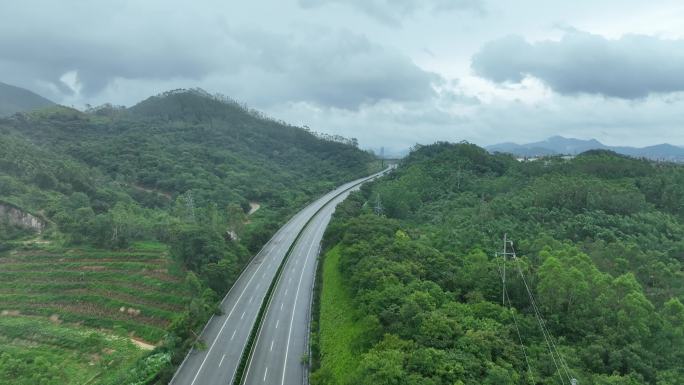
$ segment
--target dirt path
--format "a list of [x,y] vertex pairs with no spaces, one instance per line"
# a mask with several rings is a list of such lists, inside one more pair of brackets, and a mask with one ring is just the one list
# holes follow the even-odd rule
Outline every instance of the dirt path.
[[134,338],[130,338],[131,342],[132,342],[139,347],[144,350],[152,350],[156,347],[153,345],[148,343]]
[[260,209],[261,205],[259,203],[255,202],[249,202],[250,208],[250,212],[249,210],[248,215],[251,215],[259,209]]
[[172,199],[172,195],[171,193],[153,189],[147,188],[143,186],[134,184],[130,186],[138,190],[144,191],[148,193],[154,193],[159,194],[165,197],[170,200]]

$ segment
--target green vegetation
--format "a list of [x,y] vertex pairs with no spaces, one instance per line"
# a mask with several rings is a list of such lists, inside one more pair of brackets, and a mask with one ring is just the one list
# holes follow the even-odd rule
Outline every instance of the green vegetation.
[[85,327],[60,324],[59,321],[20,315],[20,316],[0,316],[0,384],[22,384],[31,385],[75,383],[86,383],[90,380],[106,381],[116,377],[119,371],[132,365],[138,359],[145,354],[128,339],[120,336],[102,334],[100,330]]
[[99,328],[122,332],[131,337],[136,337],[154,344],[160,342],[165,334],[165,330],[176,314],[184,309],[190,293],[183,283],[183,277],[169,273],[175,270],[164,245],[146,245],[140,250],[134,247],[124,251],[89,250],[83,247],[71,250],[36,245],[14,249],[0,259],[0,301],[3,310],[26,315],[50,317],[59,322],[78,323],[93,328]]
[[174,262],[168,255],[167,248],[159,244],[147,243],[134,246],[125,251],[107,251],[85,248],[65,249],[39,244],[18,247],[0,258],[0,361],[0,383],[52,384],[57,383],[85,383],[92,378],[97,383],[115,383],[136,361],[148,355],[133,343],[133,338],[155,344],[162,344],[168,327],[186,307],[191,294],[182,281],[182,276],[174,275]]
[[359,356],[355,354],[353,342],[361,337],[364,325],[356,321],[359,317],[354,308],[352,300],[344,283],[339,268],[340,255],[337,246],[326,253],[323,260],[321,298],[319,324],[320,336],[314,340],[321,344],[313,350],[325,352],[325,356],[321,357],[321,369],[315,373],[316,378],[311,381],[326,382],[325,378],[331,378],[331,382],[339,383],[347,374],[352,372],[358,366]]
[[[337,246],[343,289],[352,296],[355,320],[364,327],[351,342],[334,338],[335,345],[322,343],[330,332],[322,319],[330,305],[322,296],[319,334],[314,334],[313,346],[322,348],[319,356],[313,356],[312,384],[558,384],[560,377],[534,314],[534,310],[518,270],[524,274],[548,329],[572,376],[582,384],[643,384],[666,385],[684,383],[684,272],[684,167],[626,158],[606,151],[589,151],[568,162],[556,157],[538,162],[518,162],[506,155],[491,155],[473,145],[440,143],[415,149],[392,175],[364,187],[339,207],[325,237],[327,247]],[[494,258],[494,252],[501,251],[504,232],[513,240],[519,259],[507,261],[507,286],[511,307],[502,305],[501,258]],[[358,357],[358,365],[340,377],[331,372],[327,357],[351,351]],[[382,216],[373,212],[379,197],[383,210]]]
[[[226,98],[209,95],[200,90],[177,90],[148,99],[129,109],[105,106],[84,112],[57,106],[0,119],[0,310],[6,310],[9,317],[32,317],[44,320],[55,319],[66,330],[95,330],[104,335],[135,337],[157,346],[151,353],[142,354],[137,350],[117,350],[131,353],[117,362],[111,375],[95,377],[92,383],[114,384],[129,383],[166,383],[190,347],[201,342],[196,337],[248,260],[293,213],[322,193],[346,181],[368,174],[378,167],[370,154],[357,149],[353,140],[315,135],[307,130],[269,119]],[[40,361],[33,361],[16,346],[1,358],[23,373],[51,371]],[[45,383],[80,383],[96,370],[74,370],[57,379],[46,377]],[[262,208],[248,216],[250,203],[258,203]],[[38,227],[26,223],[40,222],[45,227],[37,234]],[[86,354],[76,348],[73,354]],[[30,376],[19,380],[31,382]]]

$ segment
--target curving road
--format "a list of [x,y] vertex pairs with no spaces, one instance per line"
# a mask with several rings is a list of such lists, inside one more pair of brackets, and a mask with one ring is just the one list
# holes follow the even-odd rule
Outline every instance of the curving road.
[[[305,240],[308,247],[316,253],[306,265],[306,271],[300,279],[313,282],[314,276],[313,266],[322,234],[335,206],[326,204],[332,201],[339,202],[347,195],[349,189],[386,171],[344,184],[315,201],[293,216],[265,245],[244,270],[221,303],[223,315],[211,317],[200,337],[207,345],[207,349],[200,351],[194,349],[190,351],[169,384],[178,385],[226,385],[231,384],[244,349],[269,286],[273,279],[288,250],[303,229],[304,231],[287,262],[298,260]],[[289,324],[303,324],[304,332],[296,335],[287,336],[291,340],[299,338],[306,344],[311,287],[307,286],[306,290],[300,290],[300,295],[307,295],[306,309],[301,306],[303,299],[297,300],[297,313],[306,311],[303,321],[296,317]],[[290,280],[289,268],[280,276]],[[280,294],[280,283],[274,294],[274,298]],[[287,352],[288,360],[295,353]],[[313,234],[308,230],[312,228],[318,229]],[[320,218],[326,218],[324,226]],[[295,358],[299,362],[301,353]],[[268,314],[273,313],[269,307]]]
[[322,237],[337,204],[346,199],[350,190],[335,198],[318,213],[304,230],[287,261],[276,287],[258,334],[257,339],[247,366],[243,384],[253,385],[274,384],[287,385],[302,384],[306,381],[306,368],[302,358],[308,351],[309,319],[317,259]]

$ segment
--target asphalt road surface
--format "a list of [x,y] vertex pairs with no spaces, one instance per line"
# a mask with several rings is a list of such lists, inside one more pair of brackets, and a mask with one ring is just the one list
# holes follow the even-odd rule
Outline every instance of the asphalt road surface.
[[[203,350],[191,350],[177,371],[170,383],[174,385],[226,385],[231,384],[244,349],[269,286],[273,279],[289,248],[303,229],[316,228],[317,232],[312,235],[302,234],[300,241],[307,238],[309,246],[318,237],[314,252],[318,252],[317,248],[325,226],[321,227],[320,218],[326,217],[322,214],[312,218],[321,207],[326,206],[320,213],[327,212],[326,224],[332,211],[332,205],[324,206],[334,199],[339,202],[338,195],[348,189],[379,174],[370,177],[359,179],[340,186],[312,203],[292,217],[265,245],[244,270],[221,303],[223,315],[211,317],[200,337],[208,347]],[[309,299],[306,300],[306,309],[300,305],[301,298],[297,305],[298,312],[306,312],[304,322],[305,333],[288,336],[291,341],[296,338],[307,339]],[[313,282],[314,274],[312,268],[316,256],[312,255],[307,265],[306,282]],[[299,241],[295,252],[288,261],[299,260]],[[310,299],[311,293],[310,286],[300,292]],[[287,324],[300,323],[299,316]],[[283,272],[282,276],[289,280],[290,273]],[[305,225],[311,219],[310,226]],[[279,289],[274,294],[278,295]]]
[[252,355],[248,363],[243,383],[248,385],[265,384],[295,385],[305,383],[307,373],[302,358],[308,351],[309,319],[317,259],[323,234],[329,222],[337,204],[345,199],[350,192],[345,192],[334,199],[318,213],[304,230],[287,261],[276,287],[258,334]]

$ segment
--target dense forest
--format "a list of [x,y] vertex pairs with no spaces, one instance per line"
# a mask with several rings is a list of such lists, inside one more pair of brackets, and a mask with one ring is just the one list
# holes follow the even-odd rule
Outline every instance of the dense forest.
[[349,145],[319,138],[306,130],[265,118],[234,102],[210,96],[198,90],[181,90],[150,98],[129,109],[104,106],[85,113],[60,106],[0,119],[0,199],[43,217],[71,243],[89,242],[102,247],[124,247],[134,240],[155,238],[166,241],[173,222],[186,222],[190,219],[204,220],[213,215],[226,217],[231,210],[237,218],[250,210],[249,201],[259,202],[267,213],[261,226],[252,226],[247,233],[239,235],[250,250],[255,250],[287,215],[317,194],[332,188],[342,181],[367,174],[372,156]]
[[[684,167],[630,158],[606,151],[589,151],[569,160],[550,158],[532,162],[519,162],[505,154],[490,154],[475,145],[441,143],[416,147],[391,175],[366,186],[339,206],[325,237],[327,253],[323,274],[323,293],[315,307],[317,314],[312,345],[313,365],[312,384],[424,384],[569,384],[575,378],[579,384],[636,384],[671,385],[684,383],[684,198]],[[350,318],[346,323],[336,320],[348,315],[336,314],[330,298],[349,298]],[[514,242],[505,250],[517,256],[495,256],[503,251],[503,235]],[[506,294],[501,279],[506,265]],[[343,325],[331,331],[330,324]]]
[[[151,374],[159,383],[165,383],[184,354],[246,262],[292,214],[319,195],[346,181],[366,175],[377,168],[372,155],[357,148],[353,140],[322,137],[304,129],[270,119],[227,98],[208,94],[200,90],[177,90],[150,98],[130,108],[107,105],[82,111],[60,106],[0,118],[0,205],[32,215],[46,225],[40,236],[5,215],[0,221],[0,259],[7,268],[31,271],[36,265],[20,262],[40,253],[49,254],[94,253],[90,250],[123,250],[144,248],[138,253],[147,259],[145,248],[164,250],[161,246],[145,246],[144,242],[156,242],[168,248],[176,277],[162,277],[171,280],[179,279],[190,294],[185,307],[168,325],[168,334],[158,346],[151,357],[172,357],[159,375]],[[36,277],[11,273],[12,281],[6,281],[0,309],[10,311],[20,305],[22,314],[34,312],[31,297],[19,305],[17,288]],[[0,375],[15,377],[34,372],[37,364],[18,360],[0,350],[0,359],[7,360],[18,369]],[[111,383],[136,382],[135,376],[151,376],[146,361],[141,361],[137,370],[126,370]],[[152,274],[146,266],[142,274]],[[65,293],[60,299],[69,301]]]

